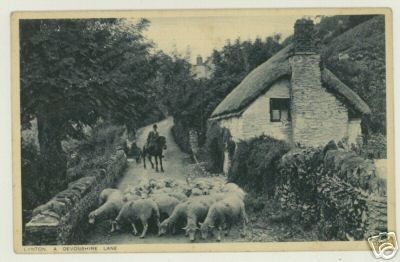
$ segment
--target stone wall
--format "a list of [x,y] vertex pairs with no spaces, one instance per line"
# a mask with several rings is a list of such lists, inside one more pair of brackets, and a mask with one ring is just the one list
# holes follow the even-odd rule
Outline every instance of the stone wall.
[[189,142],[191,150],[192,156],[194,158],[195,162],[198,162],[197,157],[197,155],[199,151],[198,134],[196,130],[192,129],[190,129],[189,132]]
[[96,207],[100,192],[105,188],[113,186],[121,174],[126,165],[127,161],[125,153],[120,149],[109,159],[106,169],[96,170],[92,170],[84,177],[76,181],[69,184],[67,189],[59,193],[55,196],[47,203],[38,207],[33,210],[32,219],[25,226],[25,230],[23,240],[23,245],[51,245],[80,244],[84,239],[84,235],[88,230],[89,225],[87,222],[87,217],[90,211]]
[[366,202],[368,207],[367,220],[367,231],[365,237],[375,236],[382,232],[388,232],[387,210],[387,196],[380,196],[376,194],[371,194],[368,198]]
[[343,137],[347,136],[348,120],[348,113],[347,109],[333,94],[329,93],[321,86],[320,55],[314,54],[296,54],[289,59],[292,70],[291,95],[292,128],[293,140],[295,144],[299,143],[308,146],[315,146],[324,145],[331,140],[340,141]]

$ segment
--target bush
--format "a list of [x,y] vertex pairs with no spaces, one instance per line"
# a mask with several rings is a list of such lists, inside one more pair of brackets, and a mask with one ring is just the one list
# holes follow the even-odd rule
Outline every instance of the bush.
[[334,239],[346,240],[348,236],[353,237],[356,239],[362,239],[367,230],[367,202],[366,204],[367,195],[361,190],[352,186],[336,176],[323,176],[319,182],[318,186],[318,203],[320,210],[320,216],[317,224],[319,229],[321,239],[324,240],[336,240]]
[[207,154],[201,154],[206,157],[206,161],[210,164],[210,171],[214,173],[219,173],[223,172],[224,158],[225,145],[228,145],[228,150],[233,155],[234,146],[231,135],[229,129],[219,126],[218,122],[214,121],[210,121],[208,126],[206,135],[207,139],[205,143],[205,146]]
[[22,139],[21,144],[21,178],[23,219],[24,225],[30,218],[32,209],[50,199],[51,196],[49,192],[42,190],[46,182],[46,177],[42,175],[44,174],[45,170],[42,159],[38,150],[37,145],[30,140],[26,141],[27,140]]
[[359,188],[371,194],[375,189],[378,179],[378,177],[376,173],[376,169],[372,160],[362,158],[355,153],[351,151],[339,150],[328,150],[324,158],[324,171],[327,176],[331,177],[336,176],[344,182],[347,183],[356,188]]
[[267,136],[261,136],[248,141],[240,141],[237,145],[237,147],[233,156],[232,163],[228,176],[229,181],[236,183],[249,191],[264,192],[269,196],[273,196],[278,176],[277,177],[278,171],[277,164],[282,156],[290,149],[289,145],[283,141],[277,140]]
[[352,150],[365,158],[374,159],[383,159],[387,158],[387,143],[386,136],[380,133],[375,133],[367,136],[366,140],[365,138],[365,143],[363,144],[352,145]]
[[43,188],[47,188],[48,181],[52,174],[47,174],[48,171],[40,153],[39,148],[35,134],[35,127],[28,130],[24,130],[21,142],[21,171],[22,193],[23,223],[27,222],[30,218],[32,209],[47,201],[57,193],[65,189],[65,184],[78,179],[88,174],[89,170],[105,168],[110,157],[118,147],[119,149],[125,141],[125,129],[121,126],[117,126],[103,122],[94,127],[90,135],[83,140],[69,139],[63,141],[63,148],[67,151],[68,159],[68,167],[66,181],[57,181],[57,183],[53,183],[50,191],[43,191]]
[[368,208],[367,199],[369,195],[381,190],[379,180],[376,174],[374,165],[370,160],[366,160],[352,152],[332,147],[331,142],[324,148],[313,148],[295,149],[283,156],[279,166],[280,175],[276,195],[283,207],[296,212],[300,217],[299,221],[307,228],[317,223],[319,234],[319,238],[323,240],[345,240],[351,238],[362,239],[367,232],[367,224]]
[[191,152],[189,140],[189,128],[183,125],[183,123],[174,119],[174,125],[171,130],[173,136],[175,141],[181,150],[186,153],[190,153]]
[[107,122],[103,122],[94,127],[88,137],[81,141],[72,140],[68,142],[71,144],[74,143],[76,148],[70,148],[69,168],[67,171],[67,176],[68,182],[78,179],[86,175],[88,170],[105,168],[107,164],[107,161],[110,157],[118,149],[123,149],[126,139],[126,129],[122,126],[116,126]]
[[282,207],[290,210],[294,210],[298,212],[304,225],[307,227],[318,221],[318,217],[319,213],[317,199],[318,201],[318,194],[317,187],[322,169],[323,150],[320,148],[307,148],[305,149],[296,149],[292,150],[283,156],[278,166],[279,178],[278,176],[276,195],[282,203]]

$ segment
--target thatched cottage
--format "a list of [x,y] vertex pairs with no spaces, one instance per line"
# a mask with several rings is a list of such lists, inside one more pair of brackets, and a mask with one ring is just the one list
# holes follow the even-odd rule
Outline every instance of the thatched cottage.
[[355,143],[361,134],[361,117],[371,112],[369,107],[359,96],[343,83],[331,72],[322,65],[319,52],[314,40],[314,23],[310,20],[301,19],[297,21],[294,27],[294,43],[282,50],[248,74],[242,82],[220,103],[212,114],[210,120],[215,121],[222,127],[229,128],[233,141],[245,140],[265,134],[275,138],[287,141],[293,145],[317,146],[325,144],[331,140],[339,141],[347,136],[350,143]]

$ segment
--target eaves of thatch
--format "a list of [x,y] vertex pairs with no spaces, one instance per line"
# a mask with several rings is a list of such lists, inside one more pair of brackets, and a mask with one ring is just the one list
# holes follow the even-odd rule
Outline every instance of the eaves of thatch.
[[[289,62],[289,58],[293,53],[293,45],[288,45],[268,60],[256,68],[246,76],[240,84],[219,104],[211,115],[211,119],[218,119],[227,118],[240,115],[244,110],[248,106],[261,95],[267,92],[272,85],[278,80],[282,78],[290,78],[291,74],[291,70]],[[370,114],[371,112],[369,107],[358,95],[342,82],[331,72],[326,68],[321,71],[321,77],[322,85],[330,92],[337,96],[346,104],[356,111],[362,114]]]

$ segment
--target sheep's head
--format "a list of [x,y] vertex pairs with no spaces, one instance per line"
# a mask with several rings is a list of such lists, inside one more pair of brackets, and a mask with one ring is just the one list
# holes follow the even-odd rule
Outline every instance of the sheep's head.
[[200,230],[202,239],[204,239],[204,240],[208,238],[208,235],[211,230],[212,232],[212,230],[214,227],[206,223],[200,223]]
[[203,193],[200,189],[196,188],[192,189],[190,196],[198,196],[203,195]]
[[88,217],[89,219],[89,224],[94,224],[95,223],[96,213],[95,211],[94,211],[90,213]]
[[197,226],[193,225],[189,226],[187,226],[183,228],[188,236],[189,236],[190,241],[193,242],[194,242],[195,238],[196,231],[200,229]]
[[168,229],[170,224],[169,219],[164,220],[160,225],[159,234],[159,236],[164,235],[165,235]]

